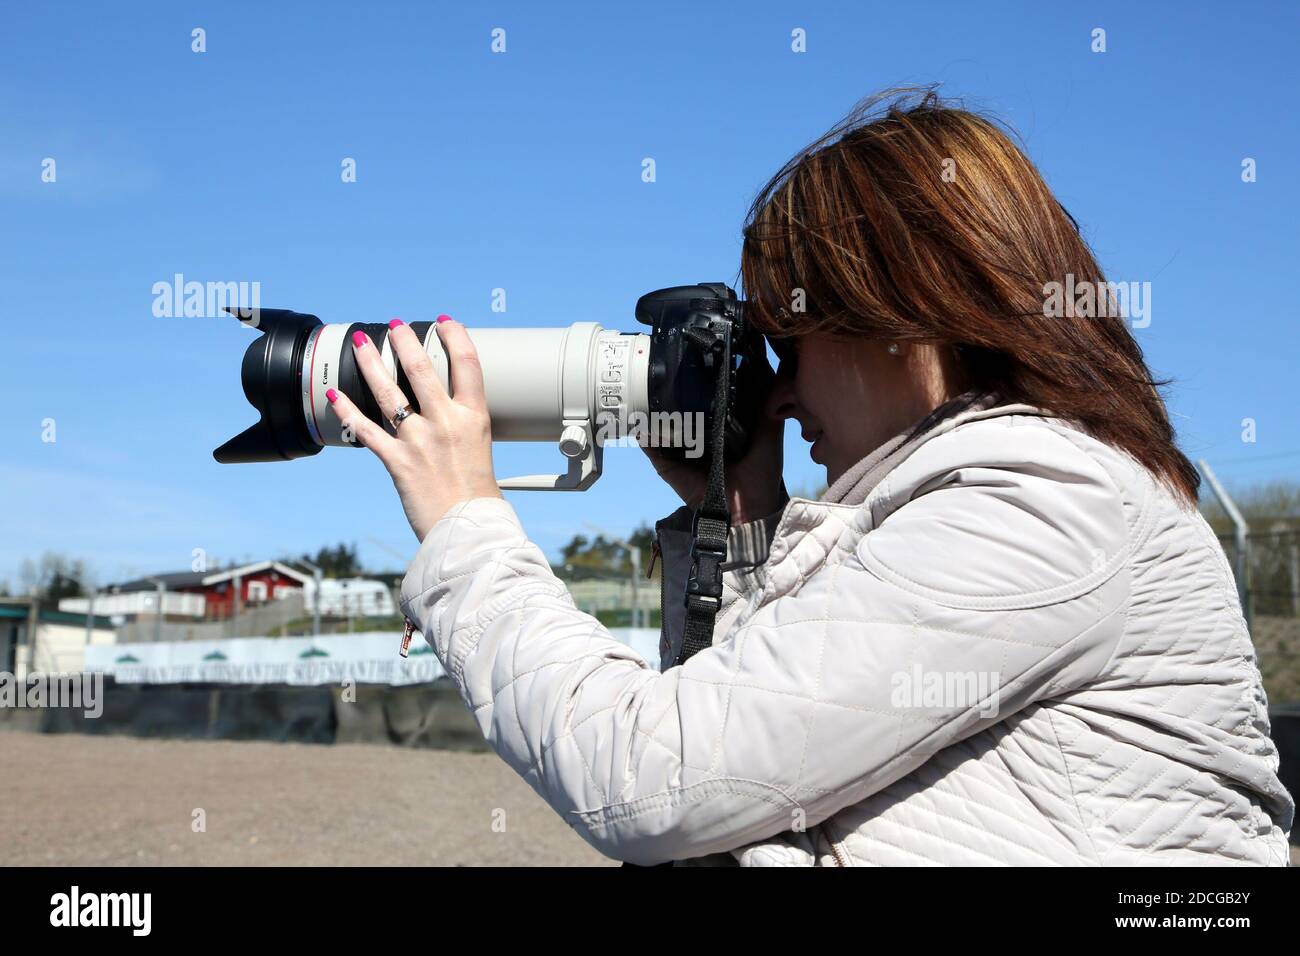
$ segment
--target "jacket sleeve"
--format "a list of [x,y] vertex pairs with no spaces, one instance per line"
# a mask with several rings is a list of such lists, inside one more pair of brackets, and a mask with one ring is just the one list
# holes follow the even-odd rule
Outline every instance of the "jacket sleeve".
[[934,753],[1041,699],[1092,680],[1113,652],[1128,585],[1121,569],[1128,540],[1115,487],[1098,468],[1064,469],[1033,460],[1021,466],[953,469],[895,511],[874,532],[822,545],[852,549],[840,562],[814,562],[804,550],[815,537],[794,535],[789,511],[773,546],[764,595],[716,645],[661,674],[577,608],[504,499],[482,498],[458,504],[429,532],[404,582],[402,606],[435,650],[492,747],[581,835],[607,856],[644,864],[725,851],[802,825],[811,826],[903,777]]

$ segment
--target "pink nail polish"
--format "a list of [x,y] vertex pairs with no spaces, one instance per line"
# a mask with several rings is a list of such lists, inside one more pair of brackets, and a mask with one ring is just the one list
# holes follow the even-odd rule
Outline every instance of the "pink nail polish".
[[364,332],[358,330],[353,333],[352,338],[355,347],[359,348],[364,346],[367,342],[368,338]]
[[389,323],[390,330],[398,327],[404,324],[400,318],[393,318]]
[[450,316],[445,314],[444,314],[438,315],[436,321],[440,323],[452,320]]
[[326,395],[327,400],[332,404],[336,402],[338,397],[338,393],[335,389],[331,388],[327,390]]

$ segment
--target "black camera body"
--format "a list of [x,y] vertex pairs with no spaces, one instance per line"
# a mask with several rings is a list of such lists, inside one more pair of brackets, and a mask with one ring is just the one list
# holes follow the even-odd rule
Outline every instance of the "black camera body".
[[[765,396],[763,386],[773,373],[765,358],[764,339],[746,323],[744,302],[738,299],[734,291],[723,283],[704,283],[666,288],[643,295],[634,307],[636,320],[653,328],[648,388],[651,411],[702,414],[710,426],[718,405],[718,375],[726,378],[724,459],[732,462],[745,454]],[[685,458],[685,447],[664,447],[659,451],[668,458]]]

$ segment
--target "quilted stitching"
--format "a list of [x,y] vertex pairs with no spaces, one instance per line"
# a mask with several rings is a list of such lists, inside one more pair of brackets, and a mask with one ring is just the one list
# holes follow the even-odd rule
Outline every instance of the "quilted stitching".
[[[836,862],[828,841],[851,863],[1071,864],[1176,862],[1271,863],[1282,861],[1294,806],[1279,784],[1259,677],[1224,557],[1198,515],[1184,511],[1135,462],[1056,420],[1020,415],[961,425],[896,467],[861,508],[792,499],[782,515],[765,565],[727,572],[714,647],[660,676],[575,607],[504,501],[483,498],[457,506],[428,536],[403,588],[403,609],[422,625],[493,746],[595,846],[614,855],[642,862],[728,850],[745,866]],[[1083,596],[1056,592],[1043,608],[947,607],[924,587],[905,591],[856,560],[868,537],[908,529],[909,506],[970,468],[950,448],[987,447],[989,461],[1034,461],[1034,481],[1016,488],[1030,510],[1052,515],[1051,499],[1041,499],[1044,474],[1072,475],[1050,493],[1066,495],[1098,473],[1122,520],[1100,545],[1110,559]],[[987,720],[962,707],[928,714],[881,704],[887,671],[912,666],[986,669],[1003,675],[1001,710]],[[807,833],[784,832],[797,808],[812,826]],[[998,559],[1021,574],[1034,573],[1013,550]],[[988,553],[941,554],[955,569]],[[1069,533],[1104,527],[1100,517],[1079,519]],[[997,508],[973,491],[960,499],[973,508]],[[1078,556],[1067,549],[1056,556],[1062,568]],[[924,538],[945,529],[914,525]]]

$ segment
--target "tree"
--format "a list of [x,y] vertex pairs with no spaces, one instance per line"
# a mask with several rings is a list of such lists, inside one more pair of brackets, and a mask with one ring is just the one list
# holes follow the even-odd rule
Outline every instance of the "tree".
[[[1300,529],[1300,483],[1286,480],[1279,480],[1246,487],[1228,489],[1229,493],[1249,525],[1252,533],[1288,532]],[[1207,483],[1202,485],[1200,500],[1200,512],[1219,536],[1232,535],[1234,528],[1232,521],[1222,508]]]
[[641,552],[641,566],[644,572],[649,569],[653,559],[653,550],[657,539],[654,529],[648,524],[643,522],[628,535],[627,542]]
[[341,543],[334,547],[321,547],[313,558],[309,553],[302,556],[321,568],[326,577],[335,578],[351,577],[359,575],[362,571],[357,546]]
[[[1246,487],[1232,488],[1229,492],[1249,526],[1250,587],[1253,610],[1257,615],[1290,616],[1295,614],[1298,601],[1295,587],[1300,574],[1300,482],[1279,480]],[[1233,522],[1219,505],[1207,484],[1202,488],[1201,511],[1216,534],[1236,572],[1236,547]]]
[[22,586],[27,593],[46,602],[56,602],[62,598],[81,596],[84,592],[84,585],[88,579],[87,570],[84,561],[71,559],[59,553],[45,552],[37,563],[27,558],[21,566],[20,579]]
[[641,552],[641,567],[644,573],[650,569],[656,534],[650,524],[642,523],[626,537],[627,544],[608,539],[604,534],[597,534],[593,540],[579,533],[560,549],[562,563],[572,577],[626,577],[632,570],[632,548]]
[[585,551],[588,546],[588,540],[584,535],[578,534],[573,537],[567,544],[562,547],[560,552],[562,557],[566,563],[570,563],[574,558]]

